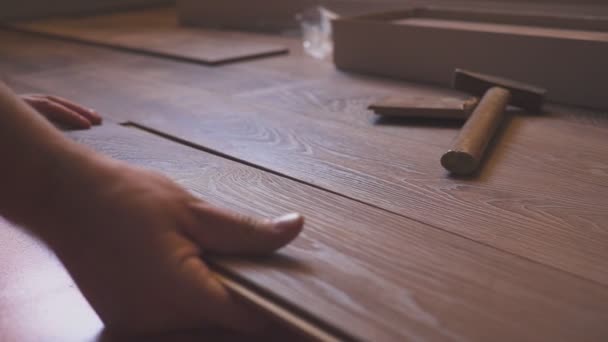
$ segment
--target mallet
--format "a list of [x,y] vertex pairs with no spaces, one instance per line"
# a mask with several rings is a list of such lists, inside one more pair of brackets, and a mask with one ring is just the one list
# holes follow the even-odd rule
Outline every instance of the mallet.
[[468,119],[449,151],[442,156],[441,163],[445,169],[456,175],[469,175],[475,172],[481,161],[487,146],[504,117],[504,113],[507,105],[513,105],[531,112],[541,112],[546,90],[541,88],[510,80],[457,69],[454,75],[453,85],[455,89],[461,90],[476,96],[483,96],[475,109]]

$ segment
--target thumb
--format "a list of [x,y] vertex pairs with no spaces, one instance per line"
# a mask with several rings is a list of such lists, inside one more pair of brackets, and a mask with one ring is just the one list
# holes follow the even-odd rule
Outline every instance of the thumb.
[[195,218],[194,223],[187,228],[188,232],[205,251],[226,254],[269,254],[286,245],[296,238],[303,228],[304,218],[299,214],[293,213],[273,219],[260,219],[239,214],[229,210],[215,207],[203,202],[198,202],[191,207]]

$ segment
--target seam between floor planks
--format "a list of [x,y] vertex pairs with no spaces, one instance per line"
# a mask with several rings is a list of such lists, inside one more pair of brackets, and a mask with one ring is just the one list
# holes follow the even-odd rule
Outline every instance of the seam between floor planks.
[[[570,118],[574,114],[570,114],[555,118],[566,123],[579,125],[583,128],[593,127],[597,129],[608,129],[608,121],[604,123],[608,113],[601,113],[596,109],[588,109],[558,104],[549,104],[549,107],[558,111],[580,111],[582,118],[574,120]],[[91,48],[101,49],[105,48],[110,51],[121,52],[127,55],[137,55],[144,57],[155,58],[159,60],[164,60],[180,62],[171,58],[156,57],[148,52],[139,52],[127,51],[119,49],[113,49],[114,45],[104,46],[84,41],[80,41],[53,35],[45,35],[44,33],[25,31],[20,31],[9,27],[5,27],[4,32],[25,35],[45,41],[58,41],[73,45],[78,45]],[[267,107],[277,109],[282,108],[274,105],[263,98],[272,87],[251,92],[247,91],[241,93],[231,94],[237,98],[246,99],[250,97],[257,100],[255,92],[260,92],[260,107]],[[383,79],[378,77],[355,73],[347,75],[356,79],[368,80],[371,82],[388,82],[394,88],[396,84],[405,83],[396,87],[404,87],[404,84],[410,84],[410,87],[417,84],[404,81]],[[255,64],[251,64],[246,67],[258,68],[270,73],[281,74],[281,70],[275,70],[271,67],[263,64],[260,68]],[[289,91],[293,88],[298,91],[301,85],[297,84],[293,84],[288,86],[282,85],[275,85],[276,88]],[[263,58],[256,58],[246,61],[258,63],[267,63]],[[421,85],[427,88],[437,91],[446,90],[430,85]],[[228,95],[218,91],[205,89],[204,90],[212,93],[223,95]],[[315,83],[319,81],[315,79],[307,79],[302,81],[306,83]],[[311,115],[296,109],[294,113],[305,116]],[[351,122],[347,124],[360,128],[360,124]],[[324,112],[331,114],[332,112],[326,109],[320,109]],[[340,123],[346,123],[342,120],[337,120],[330,118],[334,121]],[[130,119],[123,116],[122,121],[126,122]],[[199,63],[192,63],[202,66],[210,66]],[[399,133],[387,132],[387,134],[395,135]],[[602,120],[599,124],[593,120]],[[0,23],[0,31],[3,27]],[[67,69],[73,69],[73,67],[67,67]],[[376,85],[381,88],[384,85]]]
[[171,53],[165,53],[157,51],[143,50],[122,45],[94,41],[73,37],[69,37],[64,35],[44,32],[20,28],[6,24],[0,24],[0,29],[21,33],[24,33],[45,38],[69,42],[78,44],[110,49],[113,50],[161,59],[167,59],[176,61],[208,66],[219,66],[239,62],[275,56],[279,56],[284,54],[288,51],[286,50],[258,54],[254,56],[238,57],[218,62],[206,62],[198,59]]
[[476,241],[477,241],[477,240],[476,239]]
[[[558,271],[565,272],[565,271],[561,269],[557,269],[560,270]],[[477,241],[473,240],[477,243],[481,243],[478,241]],[[589,280],[591,279],[584,278],[582,279]],[[491,248],[495,248],[494,246],[490,246]],[[514,254],[515,255],[521,257],[520,255]],[[549,265],[543,264],[544,266],[548,266]],[[425,223],[425,225],[429,225],[427,224]],[[575,276],[577,275],[575,274],[574,274]],[[403,216],[402,214],[401,216]],[[407,217],[406,215],[405,217]]]
[[345,194],[313,184],[289,175],[238,158],[184,139],[157,130],[134,122],[128,121],[120,124],[123,126],[135,128],[149,133],[172,142],[225,159],[232,161],[287,179],[294,181],[299,183],[343,198],[376,209],[423,224],[427,226],[445,233],[456,236],[487,247],[522,259],[532,263],[538,264],[589,282],[608,288],[608,285],[590,278],[542,262],[484,242],[476,240],[464,235],[442,228],[431,223],[396,212],[356,198],[351,197]]
[[323,321],[312,313],[304,311],[299,307],[280,298],[269,290],[255,284],[245,277],[239,275],[221,266],[219,262],[211,262],[206,260],[210,265],[213,271],[217,273],[220,281],[229,289],[246,301],[256,306],[261,310],[273,317],[280,320],[285,324],[310,338],[314,340],[327,342],[350,341],[358,341],[358,339],[338,327],[336,327],[327,322]]
[[[434,229],[429,230],[429,232],[430,236],[437,235],[437,237],[442,236],[447,237],[444,239],[442,238],[438,240],[445,241],[449,240],[448,239],[455,242],[457,241],[461,241],[465,242],[466,241],[465,245],[467,246],[471,246],[471,248],[465,248],[464,250],[458,249],[458,251],[463,251],[462,253],[458,252],[459,254],[463,254],[463,258],[467,253],[463,252],[467,250],[470,251],[475,250],[477,249],[473,246],[479,246],[482,251],[486,250],[489,254],[489,256],[498,255],[504,255],[507,259],[511,261],[512,262],[501,264],[502,265],[509,265],[515,264],[512,266],[519,265],[528,265],[532,267],[532,269],[537,269],[535,270],[541,274],[545,274],[545,271],[540,271],[544,269],[549,273],[547,274],[553,274],[557,275],[561,274],[565,277],[567,277],[563,279],[570,279],[574,282],[573,283],[572,285],[577,284],[583,285],[584,283],[589,284],[589,286],[594,285],[590,288],[593,288],[593,286],[595,286],[599,289],[604,289],[604,287],[602,286],[597,287],[597,284],[592,284],[591,282],[584,280],[577,279],[577,277],[573,277],[570,275],[561,271],[555,272],[557,271],[553,270],[549,267],[543,266],[545,265],[539,265],[535,266],[534,267],[535,263],[531,263],[525,260],[521,261],[517,261],[519,258],[513,256],[503,252],[497,251],[494,248],[489,248],[486,246],[484,246],[478,242],[472,242],[462,238],[454,236],[450,234],[445,234],[445,232],[441,232],[431,233]],[[97,136],[97,138],[91,139],[84,139],[84,142],[88,144],[93,143],[97,141],[101,141],[103,140],[99,140],[99,136],[105,136],[104,134],[100,135],[98,133],[92,132],[88,135],[87,132],[82,132],[84,133],[76,133],[75,136],[77,136],[86,137],[87,135]],[[149,153],[144,153],[144,156],[142,156],[142,160],[147,161],[150,157]],[[111,132],[112,128],[113,127],[110,127],[106,128],[101,128],[102,132]],[[120,141],[116,141],[118,142],[111,143],[107,146],[112,146],[114,145],[119,146],[121,145]],[[184,153],[181,153],[181,155],[186,156],[189,154],[187,148],[183,148]],[[138,135],[137,130],[133,130],[133,134],[128,134],[124,136]],[[139,153],[135,154],[133,154],[130,158],[128,153],[127,155],[127,159],[134,157],[137,159],[136,155],[139,155]],[[433,239],[432,238],[429,242],[431,246],[435,245],[431,242],[435,240]],[[178,144],[175,144],[175,142],[171,142],[171,145],[174,145],[176,148]],[[538,289],[536,285],[532,286],[535,290],[539,290]],[[158,156],[163,156],[162,152],[159,152]],[[287,184],[294,181],[289,180],[285,183]],[[122,151],[123,150],[119,148],[118,150],[114,150],[114,152],[118,151]],[[219,161],[225,159],[223,158],[222,158],[215,159]],[[159,141],[163,141],[167,139],[163,139],[159,138]],[[449,274],[446,276],[450,277],[455,276]],[[481,252],[481,256],[487,255],[483,253],[485,253],[486,252],[482,253]],[[196,160],[200,158],[197,157],[192,158]],[[294,274],[295,277],[298,278],[298,274]],[[506,268],[511,270],[511,266],[510,266]],[[497,286],[499,287],[495,290],[499,290],[501,286]],[[102,142],[101,145],[108,145],[106,144]],[[302,187],[302,189],[306,188],[307,189],[310,187]],[[370,212],[374,212],[376,210],[370,210]],[[425,224],[424,224],[420,226],[429,226]],[[439,278],[444,277],[446,277],[445,273],[444,275]],[[124,141],[128,141],[132,139],[127,139]],[[117,138],[121,137],[117,134]],[[241,165],[236,163],[233,165]],[[263,172],[259,174],[265,174],[265,172]],[[494,260],[494,257],[490,258],[490,259]],[[387,279],[383,281],[391,281]],[[414,288],[414,289],[411,290],[419,291]],[[153,155],[156,155],[156,152],[154,152]],[[220,164],[224,165],[223,161]],[[407,221],[411,221],[412,220],[406,219]],[[460,243],[455,244],[460,246]],[[125,152],[129,150],[130,149],[126,149]],[[141,164],[141,162],[137,163],[135,164]],[[194,163],[198,165],[197,161]],[[225,163],[228,164],[229,160]],[[96,146],[94,143],[92,146]],[[158,145],[162,147],[162,144]],[[206,159],[201,157],[200,159],[201,159]],[[239,169],[242,167],[236,167]],[[349,201],[347,202],[343,202],[346,203],[351,202]],[[395,216],[396,219],[399,216]],[[428,233],[424,233],[425,236]],[[419,254],[417,252],[413,254]],[[489,272],[493,274],[495,272]],[[507,279],[511,279],[508,276]],[[498,291],[498,293],[499,293],[503,291]],[[599,300],[602,297],[598,297]],[[492,251],[496,251],[497,252],[490,252]],[[326,275],[328,274],[324,273],[322,273]],[[109,150],[109,151],[113,151],[113,150]],[[155,158],[157,157],[153,157],[151,158]],[[448,249],[452,249],[454,248],[450,248]],[[450,293],[453,291],[449,291]],[[499,312],[501,311],[503,310],[499,310]],[[212,160],[213,158],[209,159]],[[504,311],[503,313],[500,314],[504,314]],[[169,144],[168,141],[167,144]],[[209,170],[206,171],[209,172]],[[534,276],[531,277],[534,278]],[[416,281],[413,282],[416,283]],[[494,292],[494,290],[491,291]],[[152,165],[154,164],[149,164]],[[310,189],[313,190],[315,189]],[[214,192],[216,191],[211,191]],[[369,208],[372,209],[374,208]],[[294,251],[296,250],[291,250]],[[344,252],[347,253],[349,252]],[[339,259],[338,262],[339,264]],[[587,286],[582,286],[585,287]]]

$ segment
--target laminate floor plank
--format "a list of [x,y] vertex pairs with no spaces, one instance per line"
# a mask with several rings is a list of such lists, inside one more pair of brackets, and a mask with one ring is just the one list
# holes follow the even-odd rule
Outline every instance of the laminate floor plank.
[[[443,150],[449,129],[429,135],[411,126],[398,140],[379,126],[364,127],[360,122],[297,113],[240,98],[233,100],[195,83],[196,79],[177,63],[150,59],[150,63],[137,63],[131,55],[87,47],[81,49],[100,52],[99,60],[10,74],[20,84],[58,93],[114,113],[115,117],[130,120],[272,170],[395,211],[467,237],[463,238],[411,220],[254,169],[218,158],[218,162],[231,164],[205,171],[203,153],[190,150],[177,154],[173,143],[155,143],[109,127],[72,135],[77,139],[113,156],[169,173],[177,181],[217,203],[255,214],[270,215],[289,210],[300,210],[309,216],[309,231],[285,252],[288,257],[268,260],[268,265],[236,260],[221,261],[226,268],[294,306],[340,327],[344,324],[358,336],[401,338],[452,339],[498,339],[522,339],[537,339],[539,335],[523,327],[535,326],[546,338],[599,340],[605,333],[602,322],[607,321],[605,287],[485,246],[494,246],[605,284],[605,173],[604,129],[568,124],[550,117],[514,117],[495,149],[495,154],[477,180],[446,179],[432,156]],[[102,60],[109,56],[122,56],[115,61],[131,61],[105,64]],[[549,148],[556,152],[539,155],[535,151]],[[565,149],[561,143],[567,138],[573,142]],[[365,328],[377,323],[379,332]],[[544,175],[545,163],[550,166],[548,175]],[[379,315],[371,321],[368,312]],[[128,64],[135,72],[125,73]]]
[[[70,61],[62,68],[50,68],[48,72],[34,75],[29,79],[44,78],[40,82],[45,84],[50,91],[69,97],[81,98],[78,92],[71,92],[71,85],[81,81],[90,83],[78,74],[83,70],[99,73],[101,77],[114,77],[116,82],[130,77],[134,69],[139,74],[144,74],[154,86],[161,88],[166,83],[195,88],[203,94],[215,93],[239,96],[244,101],[326,120],[337,121],[363,127],[375,125],[375,129],[386,134],[404,136],[424,142],[440,142],[447,146],[460,122],[417,120],[383,120],[365,108],[382,97],[400,95],[410,97],[424,96],[429,97],[463,96],[455,92],[431,87],[347,74],[322,72],[328,77],[321,80],[297,80],[298,75],[285,75],[277,76],[271,72],[265,75],[265,70],[240,66],[218,69],[195,66],[127,55],[83,47],[76,48],[84,56],[79,63]],[[573,122],[608,128],[608,116],[596,111],[567,109],[562,106],[551,105],[544,117],[559,118],[566,116]],[[187,101],[186,97],[167,92],[147,90],[145,85],[140,85],[141,96],[165,97],[171,101]],[[136,114],[123,110],[116,111],[106,109],[110,114],[124,121],[136,119]],[[80,101],[95,105],[98,93],[104,89],[94,89],[93,96]],[[36,40],[37,45],[49,43],[49,39]],[[133,87],[133,82],[124,82],[123,88]],[[284,63],[289,58],[278,58],[273,61]],[[111,75],[108,69],[108,64],[112,65]],[[59,51],[70,50],[62,47]],[[292,64],[294,71],[299,69]]]
[[[185,76],[179,80],[181,85],[203,89],[207,92],[229,95],[267,88],[273,88],[301,81],[298,74],[275,73],[262,69],[245,67],[249,63],[239,63],[219,68],[187,63],[172,62],[161,58],[140,55],[54,39],[46,38],[31,34],[0,29],[0,39],[3,43],[0,47],[0,76],[6,80],[18,83],[17,76],[40,73],[55,72],[76,77],[81,69],[96,69],[103,72],[99,67],[110,65],[116,66],[116,70],[130,70],[115,81],[132,74],[133,70],[144,72],[140,67],[145,64],[148,71],[160,85],[166,79],[171,81],[173,72]],[[64,88],[48,89],[68,96]],[[278,56],[266,58],[272,60],[279,61],[287,56]],[[279,37],[279,41],[292,43],[295,48],[299,45]],[[123,112],[123,121],[131,118]],[[276,37],[269,37],[269,42],[276,42]]]
[[[440,102],[442,98],[450,98],[466,100],[471,96],[453,90],[426,85],[339,72],[335,70],[326,74],[324,78],[314,80],[295,82],[282,86],[267,88],[262,88],[247,92],[240,92],[235,95],[244,100],[300,113],[306,115],[345,122],[359,126],[384,125],[387,133],[399,132],[403,130],[403,126],[411,125],[418,128],[426,126],[430,128],[451,128],[461,126],[464,121],[452,120],[383,118],[368,110],[369,106],[387,97],[398,97],[405,101],[410,100],[414,103],[416,98],[422,97],[436,100]],[[534,114],[580,124],[584,124],[596,127],[608,128],[608,111],[586,109],[551,103],[546,105],[542,114]],[[295,59],[291,58],[286,58],[283,63],[291,62],[293,69],[298,69]],[[282,73],[267,64],[269,70],[280,75]],[[257,70],[257,64],[247,66]]]
[[[481,174],[475,179],[449,179],[436,162],[457,133],[455,126],[366,124],[371,118],[360,115],[365,102],[352,102],[368,90],[374,98],[382,93],[371,91],[386,81],[328,73],[322,70],[297,84],[289,81],[301,76],[302,70],[289,65],[288,58],[278,58],[274,61],[282,66],[275,73],[286,76],[274,85],[270,81],[256,90],[255,84],[245,71],[256,66],[272,64],[271,60],[260,60],[235,69],[221,67],[221,72],[209,73],[210,68],[154,59],[142,62],[143,57],[66,43],[74,51],[97,51],[100,59],[69,62],[70,66],[22,74],[18,78],[22,82],[65,95],[126,120],[130,120],[237,158],[462,235],[603,283],[608,282],[605,271],[608,246],[606,235],[606,137],[604,129],[584,122],[568,122],[550,115],[534,117],[516,115],[507,124]],[[236,100],[216,95],[229,88],[233,89]],[[282,86],[291,89],[304,89],[302,97],[296,92],[280,92]],[[336,111],[324,104],[338,97]],[[388,91],[398,91],[399,85],[392,81]],[[315,89],[317,95],[306,95],[306,89]],[[234,86],[245,78],[246,85],[240,88]],[[272,102],[273,88],[277,95]],[[294,74],[284,73],[291,68]],[[421,88],[420,94],[430,90]]]
[[439,165],[439,158],[457,132],[456,128],[446,128],[406,126],[392,127],[392,134],[387,134],[384,126],[351,124],[337,120],[279,109],[242,100],[223,97],[179,82],[179,73],[174,74],[176,81],[172,82],[166,77],[157,82],[151,70],[127,74],[119,67],[83,69],[73,73],[54,71],[33,74],[19,79],[46,89],[70,89],[70,96],[90,104],[103,111],[128,110],[131,120],[150,128],[300,180],[476,240],[605,284],[608,280],[606,273],[608,248],[606,232],[607,171],[608,149],[605,129],[561,120],[547,116],[514,116],[506,125],[481,173],[474,179],[457,179],[448,177]]
[[[0,30],[0,38],[4,44],[0,48],[0,74],[6,78],[14,75],[64,69],[66,73],[77,73],[79,68],[94,68],[99,65],[113,64],[119,70],[139,70],[153,76],[158,83],[165,81],[192,87],[214,93],[243,97],[243,101],[250,101],[313,116],[317,115],[327,120],[337,120],[351,124],[366,126],[372,124],[379,125],[388,134],[403,135],[403,126],[414,126],[416,130],[441,131],[459,126],[461,122],[440,122],[424,120],[383,120],[367,109],[369,105],[385,97],[396,96],[407,98],[423,96],[428,97],[441,97],[467,98],[464,94],[448,89],[374,77],[338,72],[330,61],[319,61],[304,54],[299,39],[270,36],[264,38],[269,42],[288,46],[292,52],[290,55],[267,58],[229,65],[219,68],[183,63],[171,63],[164,60],[123,53],[20,33]],[[608,128],[608,113],[595,110],[586,110],[569,106],[549,105],[544,116],[559,118],[573,122]],[[181,75],[177,80],[175,74]]]
[[14,29],[111,47],[124,49],[135,52],[151,54],[186,61],[214,65],[288,53],[288,49],[283,46],[268,42],[263,35],[247,33],[180,27],[177,22],[177,16],[174,8],[154,8],[150,9],[82,17],[65,17],[13,22],[4,25]]
[[364,340],[398,340],[409,339],[440,340],[599,340],[608,333],[605,323],[608,318],[608,287],[524,259],[397,215],[291,180],[162,139],[136,130],[109,124],[89,131],[69,133],[72,138],[110,156],[163,173],[210,202],[250,214],[268,216],[294,210],[301,211],[307,218],[306,230],[296,241],[274,257],[255,261],[213,257],[213,262],[242,281],[257,288],[270,299],[302,313],[306,313]]

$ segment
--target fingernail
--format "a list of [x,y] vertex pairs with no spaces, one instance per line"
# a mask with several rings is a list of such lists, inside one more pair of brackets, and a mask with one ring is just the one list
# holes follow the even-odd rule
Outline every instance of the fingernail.
[[301,226],[303,223],[304,219],[302,215],[298,213],[292,213],[285,215],[275,219],[274,222],[276,226],[280,230],[289,228],[295,226],[293,225]]

